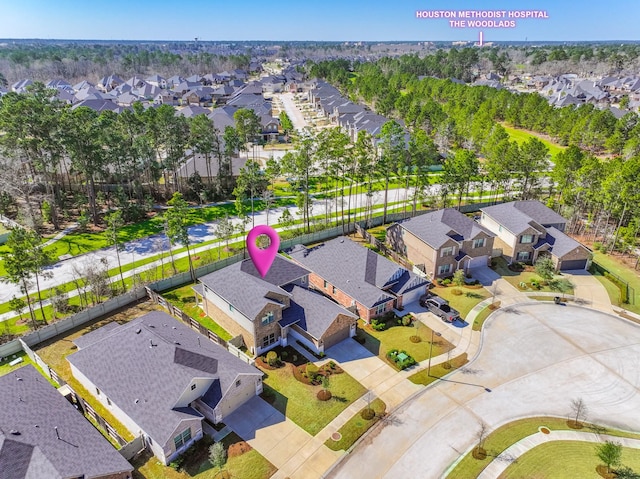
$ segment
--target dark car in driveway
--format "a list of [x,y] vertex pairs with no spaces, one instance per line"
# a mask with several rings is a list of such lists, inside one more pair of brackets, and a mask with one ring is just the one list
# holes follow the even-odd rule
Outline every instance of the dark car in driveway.
[[451,323],[459,319],[460,317],[459,312],[450,306],[446,300],[435,295],[431,296],[426,295],[420,298],[420,305],[427,308],[431,312],[442,319],[443,321]]

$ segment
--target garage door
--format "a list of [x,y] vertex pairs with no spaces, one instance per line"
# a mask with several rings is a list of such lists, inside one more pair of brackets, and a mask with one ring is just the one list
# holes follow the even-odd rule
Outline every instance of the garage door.
[[403,293],[402,298],[402,304],[404,308],[409,304],[414,302],[418,302],[419,298],[424,295],[426,291],[425,287],[420,287],[413,290]]
[[350,329],[351,328],[347,327],[339,331],[338,331],[330,336],[324,338],[324,346],[325,352],[329,348],[342,341],[348,338]]
[[467,265],[467,269],[471,269],[479,267],[486,267],[488,263],[488,255],[478,257],[469,259]]
[[585,259],[581,259],[583,260],[571,260],[563,261],[561,264],[560,269],[563,270],[584,270],[586,267],[587,260]]

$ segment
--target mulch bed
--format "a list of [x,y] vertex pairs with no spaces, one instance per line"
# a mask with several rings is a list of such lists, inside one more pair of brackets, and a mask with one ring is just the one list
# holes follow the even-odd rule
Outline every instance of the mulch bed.
[[230,445],[228,449],[228,457],[230,458],[239,456],[243,454],[252,450],[252,448],[246,441],[241,441]]
[[596,468],[596,472],[602,477],[605,479],[615,479],[618,475],[614,472],[607,472],[607,467],[603,465],[598,465]]
[[483,448],[477,447],[473,449],[472,454],[473,457],[478,460],[482,460],[486,459],[487,455],[486,450]]
[[326,401],[330,399],[331,399],[332,395],[330,391],[322,389],[317,394],[317,399],[319,399],[321,401]]
[[572,429],[581,429],[584,427],[582,423],[571,420],[567,420],[567,426]]

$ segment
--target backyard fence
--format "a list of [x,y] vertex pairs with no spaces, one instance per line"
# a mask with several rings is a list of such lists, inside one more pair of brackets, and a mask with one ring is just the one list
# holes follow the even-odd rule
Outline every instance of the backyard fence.
[[611,281],[620,291],[620,297],[619,299],[621,303],[635,305],[635,289],[625,280],[621,277],[610,271],[602,265],[593,260],[590,269],[591,272],[597,272]]

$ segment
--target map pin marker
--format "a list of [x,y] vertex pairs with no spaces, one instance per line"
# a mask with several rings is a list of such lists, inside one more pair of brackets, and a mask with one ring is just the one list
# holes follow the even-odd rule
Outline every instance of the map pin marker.
[[[280,240],[277,231],[271,227],[266,225],[260,225],[253,228],[247,235],[246,244],[248,252],[255,267],[263,278],[268,272],[274,260],[279,248]],[[261,235],[266,235],[270,241],[270,245],[264,249],[259,248],[256,244],[256,238]]]

